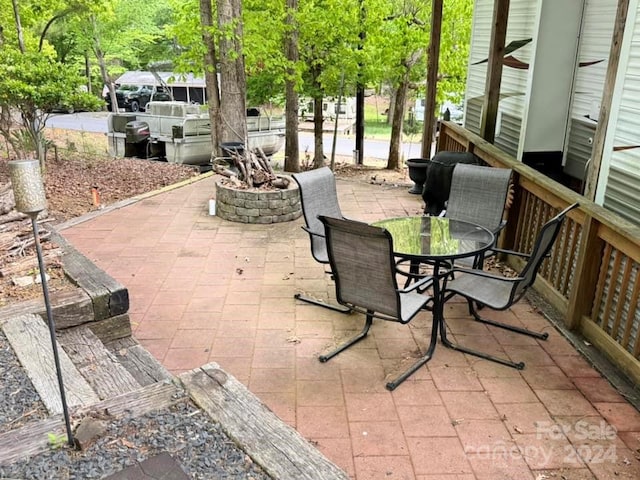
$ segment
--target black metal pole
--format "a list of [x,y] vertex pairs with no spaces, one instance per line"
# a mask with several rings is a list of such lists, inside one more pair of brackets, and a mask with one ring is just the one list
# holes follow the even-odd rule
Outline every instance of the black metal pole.
[[70,446],[75,446],[75,442],[73,437],[68,410],[67,406],[65,393],[55,334],[55,326],[52,314],[45,269],[39,237],[39,234],[36,219],[38,212],[30,214],[33,230],[43,292],[51,341],[59,388],[64,418],[67,432],[68,442]]

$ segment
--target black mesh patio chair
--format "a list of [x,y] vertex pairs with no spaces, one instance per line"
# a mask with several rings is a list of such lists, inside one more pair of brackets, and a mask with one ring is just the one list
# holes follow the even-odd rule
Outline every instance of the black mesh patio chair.
[[[551,219],[541,228],[531,253],[527,254],[499,249],[495,249],[501,253],[517,255],[528,258],[526,265],[517,277],[510,278],[484,271],[479,268],[469,269],[456,267],[452,269],[453,276],[447,276],[444,281],[443,292],[445,302],[455,295],[460,295],[466,298],[470,313],[477,321],[518,333],[545,340],[549,337],[547,332],[539,333],[520,327],[488,319],[480,316],[475,306],[475,302],[494,310],[505,310],[521,299],[530,286],[534,283],[538,271],[542,263],[549,253],[560,231],[563,222],[569,211],[580,205],[576,203],[566,208]],[[442,342],[448,347],[505,365],[519,369],[523,369],[525,365],[521,362],[514,362],[451,343],[446,337],[446,328],[442,324],[441,329]]]
[[[325,226],[326,241],[329,260],[335,281],[337,299],[340,304],[352,310],[366,315],[365,325],[362,331],[329,353],[318,356],[321,362],[325,362],[366,337],[374,318],[407,324],[424,308],[430,297],[422,293],[432,280],[428,277],[403,289],[398,288],[395,265],[392,236],[386,229],[373,226],[357,221],[320,216],[320,220]],[[437,321],[433,321],[431,343],[425,355],[406,372],[387,384],[387,389],[392,390],[431,358],[437,339]]]
[[[335,218],[343,218],[338,201],[335,176],[329,167],[320,168],[291,175],[299,187],[301,203],[305,224],[303,228],[309,235],[312,256],[318,262],[325,265],[330,264],[326,246],[324,226],[317,216],[322,215]],[[347,314],[350,310],[341,306],[333,305],[297,292],[294,297],[302,301]]]

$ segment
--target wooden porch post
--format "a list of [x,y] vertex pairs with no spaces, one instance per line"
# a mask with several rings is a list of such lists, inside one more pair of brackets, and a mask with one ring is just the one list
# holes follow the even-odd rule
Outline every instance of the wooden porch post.
[[442,20],[443,0],[432,0],[432,12],[431,35],[428,55],[427,78],[423,129],[423,135],[421,155],[422,158],[431,158],[432,143],[435,120],[435,107],[439,60]]
[[488,60],[485,90],[480,130],[480,136],[492,144],[495,138],[496,121],[500,96],[500,89],[508,19],[510,0],[495,0],[493,15],[493,21]]
[[591,163],[585,179],[585,188],[584,195],[591,200],[595,199],[597,189],[598,179],[601,167],[602,159],[610,115],[611,108],[620,57],[620,53],[623,39],[629,5],[629,0],[619,0],[618,5],[608,64],[597,127],[590,161]]

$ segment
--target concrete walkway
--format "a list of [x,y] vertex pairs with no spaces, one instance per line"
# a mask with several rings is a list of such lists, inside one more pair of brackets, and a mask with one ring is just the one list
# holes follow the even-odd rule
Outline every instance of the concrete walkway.
[[[523,301],[510,310],[491,315],[532,328],[549,331],[549,341],[540,341],[496,330],[470,321],[463,303],[448,303],[445,314],[452,336],[460,342],[526,362],[526,369],[518,371],[438,346],[433,360],[393,392],[385,390],[385,380],[404,370],[427,345],[430,331],[430,312],[424,312],[408,325],[377,321],[367,339],[323,365],[316,356],[362,325],[362,315],[347,316],[293,300],[293,294],[302,291],[324,299],[335,297],[333,284],[321,265],[312,260],[302,219],[280,225],[248,225],[231,223],[208,215],[208,201],[215,193],[214,176],[94,217],[61,232],[74,246],[129,289],[134,336],[175,374],[215,361],[243,383],[287,423],[293,426],[354,479],[416,480],[587,479],[640,479],[640,414],[532,307]],[[408,187],[381,186],[339,179],[338,191],[344,215],[365,221],[421,213],[421,198],[407,193]]]

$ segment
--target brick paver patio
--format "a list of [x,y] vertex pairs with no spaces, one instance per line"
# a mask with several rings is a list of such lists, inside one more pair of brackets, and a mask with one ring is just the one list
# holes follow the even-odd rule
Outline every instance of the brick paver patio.
[[[307,438],[354,479],[416,480],[581,479],[640,478],[640,414],[532,307],[524,301],[508,311],[491,314],[513,322],[549,332],[549,341],[538,341],[471,322],[462,303],[447,303],[445,315],[453,337],[465,344],[487,349],[527,363],[525,370],[518,371],[438,346],[433,360],[393,392],[385,390],[385,381],[407,367],[427,344],[430,330],[430,312],[425,312],[408,325],[376,321],[369,338],[323,365],[315,357],[363,323],[360,315],[347,316],[294,300],[293,294],[300,291],[325,299],[334,297],[333,284],[321,265],[312,260],[302,220],[274,225],[247,225],[228,222],[208,215],[208,201],[214,194],[214,176],[103,214],[61,232],[77,248],[129,289],[134,336],[174,374],[214,361],[242,382],[278,415]],[[407,193],[408,188],[338,180],[338,192],[344,215],[364,221],[421,213],[421,197]]]

